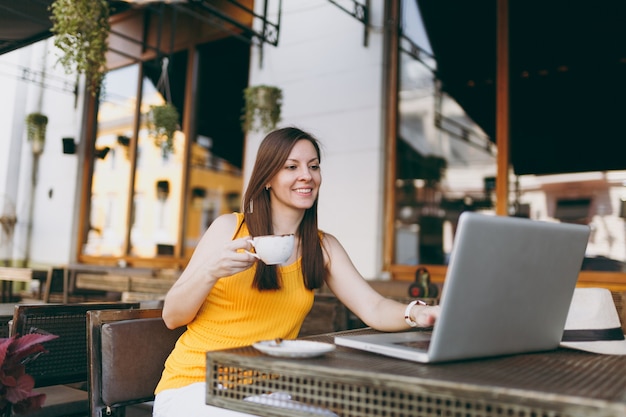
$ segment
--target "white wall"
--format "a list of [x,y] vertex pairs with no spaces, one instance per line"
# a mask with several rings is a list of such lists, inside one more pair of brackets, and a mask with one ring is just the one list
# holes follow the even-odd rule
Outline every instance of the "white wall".
[[[250,85],[267,84],[275,85],[283,89],[283,110],[281,126],[295,125],[315,135],[323,144],[322,167],[323,184],[320,195],[319,212],[320,228],[336,236],[346,248],[357,268],[367,279],[380,276],[382,261],[382,232],[384,185],[384,156],[383,35],[383,1],[371,2],[371,28],[367,47],[363,45],[364,26],[359,21],[326,0],[283,0],[283,6],[278,47],[265,45],[263,51],[263,64],[260,68],[258,47],[252,50]],[[244,173],[249,175],[262,134],[252,133],[247,138]],[[270,15],[270,21],[276,22],[276,15]]]
[[[21,125],[24,118],[24,94],[20,91],[23,87],[21,83],[15,82],[15,78],[19,71],[21,64],[27,61],[30,55],[24,51],[17,51],[0,56],[0,88],[2,88],[4,99],[0,101],[0,215],[10,216],[18,211],[17,202],[18,188],[17,183],[14,179],[19,175],[19,168],[22,143],[21,137],[14,134],[16,121],[20,120],[17,125]],[[10,260],[13,256],[13,247],[8,235],[0,229],[0,261]],[[9,100],[15,96],[16,100]]]
[[[11,156],[13,164],[4,163],[5,151],[0,159],[0,195],[10,191],[13,187],[17,188],[16,204],[18,221],[13,242],[13,259],[20,261],[27,257],[29,214],[31,200],[33,155],[26,137],[24,120],[27,114],[37,111],[47,115],[49,119],[44,152],[39,159],[39,170],[34,196],[32,242],[29,256],[31,264],[62,264],[71,261],[71,248],[74,237],[73,228],[77,213],[75,207],[75,196],[78,170],[77,155],[63,155],[62,150],[62,137],[79,138],[82,97],[76,99],[72,91],[76,76],[66,75],[61,67],[56,65],[57,57],[53,52],[52,40],[48,39],[25,48],[0,56],[0,63],[4,76],[0,77],[0,87],[4,93],[0,130],[0,149],[16,149]],[[5,117],[10,117],[9,121],[5,121]]]

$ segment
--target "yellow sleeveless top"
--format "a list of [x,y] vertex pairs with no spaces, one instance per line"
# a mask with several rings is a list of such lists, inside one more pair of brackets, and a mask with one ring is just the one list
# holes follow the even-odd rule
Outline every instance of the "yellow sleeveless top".
[[[300,258],[294,264],[278,267],[281,286],[280,290],[260,291],[252,286],[256,266],[237,274],[219,279],[201,306],[195,319],[187,325],[187,329],[181,336],[165,363],[165,368],[155,393],[168,389],[177,388],[206,380],[206,351],[248,346],[258,341],[278,338],[295,339],[306,316],[312,307],[315,293],[304,286]],[[245,222],[233,238],[248,237],[249,233]],[[243,214],[237,213],[239,226],[243,221]]]

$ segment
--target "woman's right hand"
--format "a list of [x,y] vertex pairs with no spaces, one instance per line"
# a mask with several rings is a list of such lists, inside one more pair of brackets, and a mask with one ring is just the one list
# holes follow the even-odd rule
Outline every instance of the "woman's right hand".
[[256,260],[254,256],[244,251],[252,248],[246,237],[233,240],[231,240],[237,226],[237,215],[228,213],[217,218],[205,233],[198,244],[187,266],[166,295],[163,310],[163,318],[168,328],[175,328],[187,324],[194,319],[202,304],[218,280],[250,268]]
[[244,237],[227,242],[220,250],[212,254],[207,254],[207,257],[203,261],[206,267],[206,273],[215,280],[233,275],[248,269],[258,260],[252,255],[246,252],[252,248],[249,242],[250,237]]

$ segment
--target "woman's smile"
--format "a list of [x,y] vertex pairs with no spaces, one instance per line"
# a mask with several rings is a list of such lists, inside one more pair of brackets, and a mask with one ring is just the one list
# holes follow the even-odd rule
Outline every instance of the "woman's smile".
[[295,190],[298,194],[306,195],[310,195],[312,192],[312,188],[299,188]]

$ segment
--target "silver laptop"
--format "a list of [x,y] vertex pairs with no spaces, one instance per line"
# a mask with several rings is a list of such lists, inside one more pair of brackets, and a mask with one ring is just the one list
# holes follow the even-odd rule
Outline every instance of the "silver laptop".
[[556,349],[562,337],[568,311],[589,238],[589,226],[547,222],[512,217],[496,216],[464,212],[460,218],[440,302],[441,308],[440,316],[431,332],[421,331],[335,336],[335,344],[408,360],[427,363],[459,360]]

